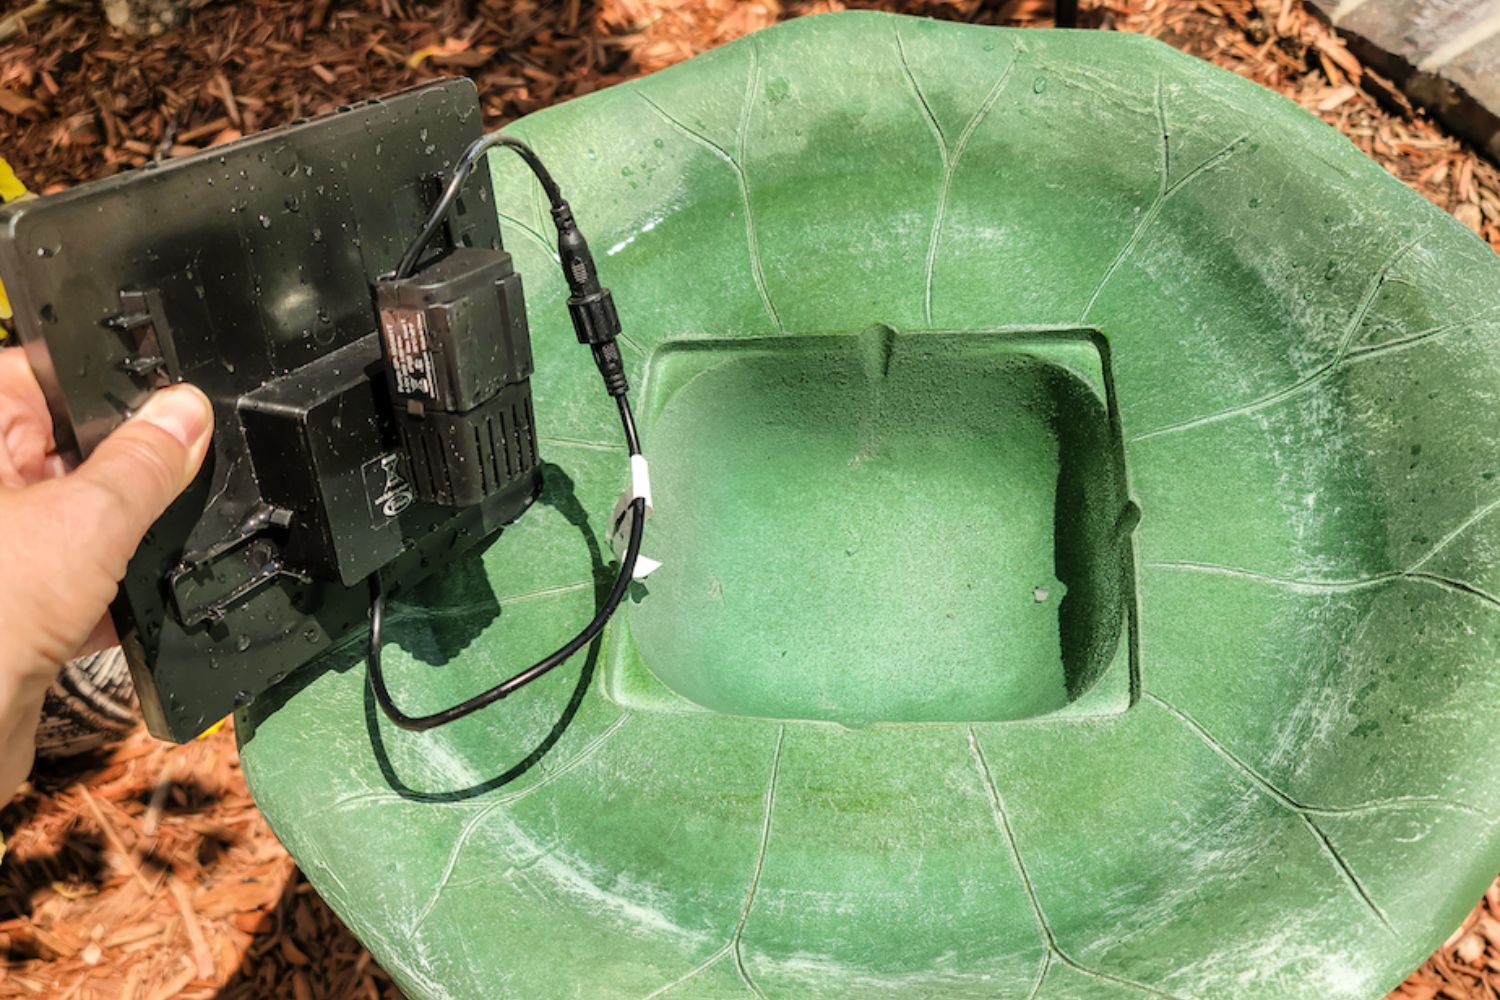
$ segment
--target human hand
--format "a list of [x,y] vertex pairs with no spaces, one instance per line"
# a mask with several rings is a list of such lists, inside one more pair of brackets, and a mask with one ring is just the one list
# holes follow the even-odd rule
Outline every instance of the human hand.
[[81,466],[69,473],[55,450],[47,405],[21,349],[0,349],[0,806],[8,801],[30,770],[43,697],[65,660],[116,642],[107,611],[130,559],[147,530],[196,475],[211,442],[212,412],[206,396],[185,383],[155,392],[140,410],[102,442]]

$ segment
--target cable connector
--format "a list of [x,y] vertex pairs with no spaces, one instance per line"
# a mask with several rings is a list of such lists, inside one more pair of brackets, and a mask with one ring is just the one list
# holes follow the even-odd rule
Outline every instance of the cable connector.
[[551,211],[558,237],[558,252],[563,273],[569,289],[568,307],[579,342],[588,345],[598,345],[614,340],[621,331],[621,325],[609,290],[602,287],[598,279],[596,266],[586,239],[582,234],[567,202],[559,200]]
[[592,345],[592,351],[596,365],[604,381],[606,390],[609,395],[616,398],[623,397],[628,391],[629,387],[624,362],[616,341],[610,340],[600,344]]
[[566,304],[579,342],[590,346],[607,391],[612,397],[622,397],[629,389],[623,360],[615,341],[622,328],[610,291],[600,285],[595,264],[587,242],[578,227],[568,203],[560,198],[553,206],[551,214],[558,234],[558,254],[570,294]]
[[596,267],[586,240],[579,229],[569,204],[564,200],[559,200],[552,205],[551,213],[558,236],[558,252],[562,269],[572,296],[582,298],[600,290]]
[[628,381],[623,360],[616,342],[621,326],[609,289],[601,289],[583,298],[569,297],[567,304],[579,342],[590,346],[609,396],[618,397],[628,392]]
[[609,289],[602,289],[583,297],[570,297],[566,302],[580,344],[595,345],[613,341],[621,331],[621,324]]

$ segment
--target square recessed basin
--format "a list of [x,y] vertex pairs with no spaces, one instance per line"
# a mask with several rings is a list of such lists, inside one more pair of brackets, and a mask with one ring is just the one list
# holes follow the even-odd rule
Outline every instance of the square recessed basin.
[[632,605],[611,686],[619,700],[683,701],[718,713],[846,724],[1018,720],[1070,711],[1090,715],[1128,704],[1134,507],[1129,499],[1102,338],[1090,331],[904,334],[877,326],[854,335],[676,341],[655,350],[649,363],[643,429],[657,497],[648,553],[665,564],[649,580],[650,599]]

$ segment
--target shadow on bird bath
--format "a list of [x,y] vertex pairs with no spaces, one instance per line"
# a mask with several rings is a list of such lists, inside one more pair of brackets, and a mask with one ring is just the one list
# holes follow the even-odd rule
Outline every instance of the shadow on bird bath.
[[[495,595],[482,563],[487,545],[465,556],[446,571],[402,596],[387,614],[385,631],[388,641],[417,661],[417,667],[405,672],[420,675],[423,670],[446,668],[498,620],[503,621],[505,610]],[[601,647],[597,640],[586,649],[572,693],[556,721],[535,747],[514,763],[497,765],[495,776],[462,788],[433,791],[418,787],[400,773],[388,749],[372,689],[364,685],[364,722],[374,757],[388,785],[402,797],[423,802],[457,802],[501,788],[527,773],[548,754],[573,721],[591,682]],[[601,544],[576,493],[573,481],[559,466],[543,464],[544,485],[536,505],[554,508],[580,535],[588,555],[594,586],[596,608],[604,601],[612,582],[612,569],[606,564]],[[366,635],[362,631],[324,658],[324,669],[308,669],[265,696],[279,702],[289,699],[329,669],[338,672],[364,668]],[[254,739],[255,724],[241,713],[242,744]],[[495,676],[474,676],[470,685],[477,691],[494,683]]]
[[[388,619],[395,626],[388,633],[395,643],[414,657],[434,666],[446,665],[504,613],[491,588],[481,562],[482,552],[476,552],[444,576],[433,578],[417,589],[400,610],[410,610],[410,615],[399,613]],[[571,695],[556,722],[530,752],[489,779],[461,788],[429,791],[414,787],[400,775],[387,750],[373,691],[367,683],[363,702],[366,727],[375,758],[388,785],[404,798],[426,802],[457,802],[499,789],[526,774],[550,752],[574,719],[588,689],[599,656],[600,639],[588,646]],[[613,581],[600,544],[575,493],[573,481],[559,466],[543,464],[544,485],[537,504],[554,508],[580,534],[588,552],[594,586],[596,607],[603,602]],[[487,601],[493,608],[491,615],[479,614],[475,605]],[[474,681],[476,690],[493,683],[496,678],[488,677]],[[456,599],[462,606],[462,613],[444,614],[444,609],[453,607]]]

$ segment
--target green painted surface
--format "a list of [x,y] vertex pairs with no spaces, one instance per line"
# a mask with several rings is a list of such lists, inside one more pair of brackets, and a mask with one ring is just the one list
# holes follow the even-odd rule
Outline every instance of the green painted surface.
[[653,486],[667,500],[652,528],[663,567],[629,620],[634,662],[685,699],[718,712],[788,720],[819,719],[844,723],[1007,720],[1047,715],[1090,690],[1120,649],[1128,595],[1127,500],[1118,443],[1111,438],[1099,352],[1086,336],[901,335],[877,326],[854,336],[692,340],[658,349],[648,369],[643,424],[657,459]]
[[[798,20],[656,75],[529,117],[515,128],[556,165],[619,300],[657,493],[646,553],[666,560],[589,657],[469,720],[425,735],[396,732],[373,709],[357,647],[241,718],[244,764],[258,802],[313,882],[414,997],[1377,997],[1428,954],[1495,874],[1500,632],[1500,259],[1321,124],[1272,93],[1149,41],[1119,35],[1005,31],[854,14]],[[400,701],[416,712],[447,704],[551,648],[587,617],[606,566],[599,528],[626,478],[609,407],[567,325],[539,194],[516,163],[495,161],[499,211],[527,282],[537,357],[536,413],[550,467],[544,501],[475,561],[395,602],[387,657]]]

